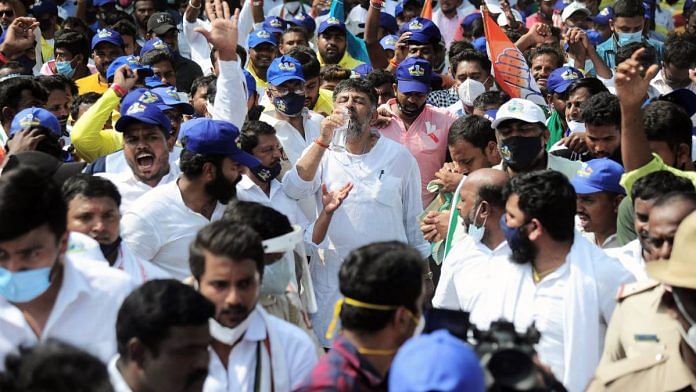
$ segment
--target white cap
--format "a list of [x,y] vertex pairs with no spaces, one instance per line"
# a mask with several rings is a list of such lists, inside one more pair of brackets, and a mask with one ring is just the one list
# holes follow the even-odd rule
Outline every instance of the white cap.
[[501,106],[498,110],[495,119],[492,124],[492,128],[496,129],[501,122],[513,119],[520,120],[529,123],[546,123],[546,118],[542,109],[535,103],[529,100],[518,98],[513,98]]
[[[504,13],[501,13],[497,18],[497,22],[500,27],[504,27],[508,25],[508,20]],[[521,22],[523,19],[521,13],[515,9],[511,9],[511,11],[516,21]]]
[[584,4],[577,1],[574,1],[565,7],[561,15],[562,22],[564,22],[571,16],[576,12],[581,11],[579,12],[584,12],[588,17],[592,13],[588,10]]
[[[491,14],[500,14],[503,12],[499,0],[485,0],[485,4]],[[511,7],[513,7],[517,4],[517,0],[509,0],[508,2],[510,6]]]
[[458,89],[458,94],[463,105],[468,106],[473,106],[473,101],[480,95],[486,91],[484,85],[480,82],[471,78],[467,78],[464,82],[462,82]]

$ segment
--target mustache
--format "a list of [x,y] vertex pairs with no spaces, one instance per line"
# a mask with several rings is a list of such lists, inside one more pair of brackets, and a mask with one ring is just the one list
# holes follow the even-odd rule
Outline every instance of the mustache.
[[227,315],[235,315],[244,314],[248,313],[248,309],[245,306],[241,305],[234,305],[236,306],[231,306],[223,308],[220,312],[220,316]]

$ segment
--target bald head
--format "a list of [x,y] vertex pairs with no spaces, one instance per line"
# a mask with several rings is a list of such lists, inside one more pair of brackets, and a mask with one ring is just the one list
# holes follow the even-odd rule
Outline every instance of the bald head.
[[476,186],[484,185],[497,186],[501,187],[505,185],[509,179],[507,173],[501,170],[489,168],[482,168],[477,170],[476,170],[469,174],[466,180],[466,184],[470,182],[480,184]]
[[669,258],[671,254],[673,240],[680,223],[689,215],[696,210],[696,193],[690,192],[673,192],[662,196],[655,203],[650,211],[648,222],[648,237],[646,241],[646,245],[649,261]]
[[505,203],[502,196],[503,189],[509,178],[507,174],[500,170],[484,168],[472,172],[466,179],[461,189],[460,196],[461,200],[457,207],[464,224],[467,228],[471,225],[478,227],[482,225],[486,227],[486,234],[484,240],[491,238],[497,239],[501,237],[497,235],[500,230],[498,222],[504,210]]

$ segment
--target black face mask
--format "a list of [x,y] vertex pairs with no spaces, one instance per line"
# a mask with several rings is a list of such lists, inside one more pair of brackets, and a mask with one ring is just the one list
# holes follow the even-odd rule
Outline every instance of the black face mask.
[[117,252],[119,247],[122,240],[120,236],[115,242],[111,244],[105,245],[100,244],[100,249],[104,257],[108,260],[110,256],[111,256],[116,252]]
[[502,158],[506,165],[516,172],[522,172],[531,169],[537,161],[537,159],[542,149],[542,140],[541,136],[526,137],[520,136],[512,136],[501,141],[499,149]]
[[236,186],[241,180],[241,176],[238,176],[234,182],[230,182],[223,174],[221,168],[216,168],[216,177],[214,181],[205,185],[206,192],[222,204],[227,204],[232,198],[236,197]]
[[522,265],[532,262],[538,254],[538,250],[532,241],[528,239],[526,227],[523,226],[519,228],[519,235],[515,242],[514,247],[510,246],[512,253],[510,258],[514,263]]
[[269,183],[279,175],[282,169],[280,161],[270,167],[264,166],[265,165],[260,165],[254,168],[250,168],[250,170],[254,175],[256,177],[260,180],[266,183]]

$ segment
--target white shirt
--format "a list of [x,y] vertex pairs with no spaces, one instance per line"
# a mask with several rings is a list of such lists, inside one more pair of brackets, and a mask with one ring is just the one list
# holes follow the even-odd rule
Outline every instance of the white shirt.
[[616,234],[611,234],[613,235],[608,236],[602,244],[598,244],[594,232],[586,232],[582,231],[584,237],[588,239],[592,243],[596,245],[605,250],[620,247]]
[[297,201],[290,198],[282,191],[282,183],[275,179],[270,182],[270,195],[268,195],[246,175],[242,175],[242,179],[236,186],[238,200],[255,202],[272,208],[287,216],[290,223],[299,225],[305,230],[309,224],[309,222],[300,208]]
[[87,235],[75,231],[69,233],[68,246],[66,254],[73,259],[87,260],[91,262],[98,261],[109,264],[104,257],[99,244],[97,241]]
[[142,259],[135,255],[125,242],[123,240],[119,246],[119,253],[112,267],[123,271],[129,275],[137,285],[143,284],[147,281],[155,279],[171,279],[171,275],[163,269],[149,261]]
[[[325,239],[318,247],[319,256],[324,263],[312,261],[310,265],[319,309],[314,319],[314,327],[323,345],[329,344],[324,335],[332,316],[333,308],[340,295],[338,288],[338,271],[344,258],[354,249],[373,242],[395,240],[410,244],[420,251],[424,258],[430,254],[430,247],[423,237],[418,224],[418,217],[423,211],[420,195],[420,174],[416,160],[404,146],[382,136],[368,153],[361,155],[327,150],[324,154],[313,181],[303,181],[295,168],[288,172],[283,181],[283,189],[290,198],[297,199],[314,196],[318,207],[322,205],[320,185],[325,183],[329,191],[339,189],[349,182],[353,183],[353,190],[334,214]],[[306,233],[313,232],[311,224]]]
[[117,354],[109,361],[107,368],[111,384],[115,392],[132,392],[132,389],[128,385],[119,370],[117,366],[117,362],[121,356]]
[[[297,327],[274,316],[266,314],[263,318],[259,313],[264,311],[258,305],[256,310],[250,314],[251,319],[247,330],[240,342],[229,353],[227,368],[224,367],[220,359],[213,349],[209,349],[211,357],[208,371],[208,375],[203,388],[203,392],[241,392],[254,391],[257,356],[257,345],[261,345],[260,351],[262,355],[268,356],[268,351],[265,347],[265,342],[269,337],[271,341],[276,338],[278,343],[271,343],[271,356],[278,355],[284,355],[285,369],[272,368],[273,372],[285,372],[284,378],[288,380],[291,387],[296,387],[311,371],[317,362],[316,352],[313,344],[306,333]],[[271,390],[262,388],[260,390]]]
[[347,29],[356,36],[364,32],[366,17],[367,19],[367,10],[358,4],[352,8],[346,18],[345,24]]
[[612,257],[618,260],[623,266],[626,269],[634,275],[636,281],[643,281],[650,280],[645,269],[645,261],[642,254],[642,248],[638,239],[636,239],[623,246],[605,250],[608,256]]
[[94,355],[105,363],[116,353],[116,343],[115,328],[117,313],[122,302],[135,286],[127,275],[100,262],[74,259],[67,255],[64,259],[63,281],[41,336],[37,337],[20,310],[4,298],[0,297],[0,358],[0,370],[4,369],[6,355],[16,352],[20,345],[34,345],[49,338],[55,338],[73,345]]
[[[154,188],[138,179],[129,167],[127,171],[117,173],[107,172],[96,173],[96,175],[106,178],[116,186],[121,196],[121,201],[120,210],[122,214],[128,211],[135,202],[138,199],[146,193]],[[170,168],[169,173],[162,177],[158,184],[154,187],[159,187],[163,185],[175,182],[180,174],[178,167],[170,164]]]
[[239,129],[241,129],[245,121],[247,113],[247,93],[246,79],[240,66],[239,61],[218,61],[219,73],[216,85],[216,92],[212,115],[212,119],[226,121],[231,123]]
[[143,259],[148,260],[161,267],[175,279],[182,280],[190,276],[190,269],[188,261],[189,247],[199,230],[212,221],[220,219],[224,212],[225,206],[218,202],[210,220],[185,205],[177,181],[154,188],[133,203],[132,208],[124,214],[121,223],[122,237],[134,253]]
[[[654,88],[660,95],[667,94],[675,90],[667,84],[664,77],[664,69],[661,69],[657,74],[650,82],[650,86]],[[696,83],[692,82],[684,88],[692,91],[692,92],[696,93]]]

